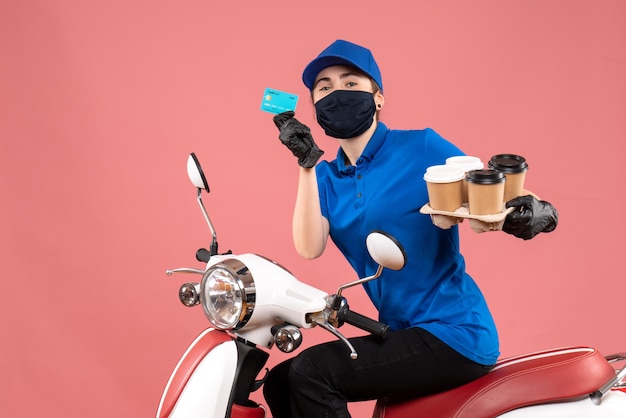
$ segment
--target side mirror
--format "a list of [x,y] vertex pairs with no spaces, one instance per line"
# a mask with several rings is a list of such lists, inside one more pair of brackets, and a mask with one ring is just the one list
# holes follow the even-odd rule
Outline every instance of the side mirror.
[[[195,154],[196,153],[191,153],[188,158],[187,163],[187,173],[190,180],[197,189],[197,200],[204,217],[208,225],[212,235],[212,240],[209,252],[209,257],[218,254],[218,246],[215,229],[214,228],[202,201],[201,195],[203,190],[210,192],[209,186],[200,164]],[[201,254],[199,249],[197,256],[198,261],[208,261],[208,258],[198,255]]]
[[394,270],[400,270],[405,266],[407,258],[406,254],[400,243],[392,236],[382,231],[373,231],[366,237],[366,245],[369,253],[375,262],[382,266]]
[[189,178],[192,183],[196,188],[205,190],[206,192],[210,192],[209,186],[200,164],[195,154],[191,153],[188,158],[187,163],[187,173]]
[[366,246],[370,255],[375,262],[379,265],[375,274],[346,284],[339,287],[336,296],[340,298],[344,290],[358,284],[362,284],[377,279],[381,275],[383,268],[388,268],[394,270],[400,270],[405,266],[407,259],[406,254],[402,246],[394,237],[383,231],[372,231],[366,238]]

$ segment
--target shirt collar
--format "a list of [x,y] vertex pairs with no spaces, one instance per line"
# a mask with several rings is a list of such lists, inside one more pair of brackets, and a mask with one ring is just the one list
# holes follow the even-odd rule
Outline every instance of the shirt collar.
[[[359,160],[363,160],[367,162],[372,160],[384,142],[388,129],[383,122],[378,121],[376,129],[374,133],[368,142],[363,152],[359,158]],[[336,162],[338,171],[343,174],[349,174],[354,171],[354,167],[351,165],[346,165],[346,156],[342,148],[340,146],[337,153]]]

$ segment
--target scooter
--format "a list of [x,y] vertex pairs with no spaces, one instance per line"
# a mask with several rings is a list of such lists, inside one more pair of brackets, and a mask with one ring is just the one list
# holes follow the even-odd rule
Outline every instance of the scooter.
[[[205,269],[183,268],[168,270],[166,274],[193,274],[199,277],[198,281],[183,284],[179,290],[179,300],[187,307],[201,306],[211,326],[199,334],[182,356],[167,382],[156,413],[157,418],[264,418],[266,414],[264,407],[251,400],[250,395],[262,386],[264,378],[259,377],[273,347],[287,353],[295,352],[304,340],[302,331],[319,326],[343,342],[346,348],[346,361],[357,359],[358,355],[350,341],[337,330],[346,322],[384,340],[388,326],[351,310],[343,293],[346,289],[378,278],[385,268],[399,270],[406,264],[406,255],[399,242],[383,231],[372,231],[365,240],[370,257],[379,265],[375,274],[343,285],[332,295],[300,281],[281,265],[260,255],[249,253],[236,255],[228,251],[220,254],[215,230],[202,200],[202,193],[211,191],[196,155],[191,153],[187,161],[187,175],[197,190],[197,201],[213,237],[209,249],[198,249],[195,259],[206,264]],[[470,383],[452,390],[400,403],[379,399],[374,407],[373,418],[442,417],[470,418],[581,417],[626,417],[626,366],[616,369],[615,363],[626,361],[626,352],[605,357],[592,347],[566,347],[503,359],[486,375]]]

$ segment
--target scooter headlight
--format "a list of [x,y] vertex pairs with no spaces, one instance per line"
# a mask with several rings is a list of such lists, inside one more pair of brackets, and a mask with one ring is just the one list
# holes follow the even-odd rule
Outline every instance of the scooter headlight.
[[230,259],[209,268],[204,274],[200,287],[200,300],[206,316],[212,325],[219,329],[240,329],[247,323],[254,309],[255,294],[254,283],[248,268],[238,260]]

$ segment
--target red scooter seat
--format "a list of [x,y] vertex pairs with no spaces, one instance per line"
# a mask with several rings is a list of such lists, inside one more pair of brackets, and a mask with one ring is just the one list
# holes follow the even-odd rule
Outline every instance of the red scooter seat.
[[460,387],[447,391],[396,404],[380,400],[376,403],[373,418],[402,418],[418,416],[425,416],[443,418],[477,418],[494,417],[517,408],[542,403],[580,399],[587,396],[601,387],[615,376],[615,370],[596,349],[585,347],[571,347],[540,352],[501,360],[487,375]]

